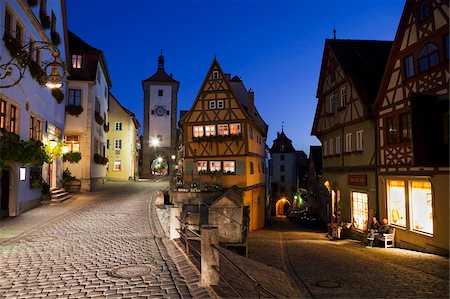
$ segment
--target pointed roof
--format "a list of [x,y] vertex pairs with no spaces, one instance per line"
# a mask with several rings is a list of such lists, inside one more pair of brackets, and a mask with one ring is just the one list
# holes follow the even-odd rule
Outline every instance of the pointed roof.
[[132,111],[129,110],[121,104],[115,96],[110,92],[109,91],[110,98],[114,100],[115,100],[116,103],[131,117],[136,127],[136,128],[140,128],[141,126],[135,115]]
[[270,151],[271,154],[278,153],[295,153],[296,151],[294,147],[292,146],[292,142],[285,134],[283,128],[281,132],[277,132],[277,138],[273,141],[273,145]]
[[152,76],[142,81],[144,82],[148,81],[153,82],[167,82],[178,83],[180,82],[174,79],[173,79],[172,75],[173,74],[169,75],[165,72],[164,63],[165,60],[163,55],[162,54],[162,50],[161,53],[159,57],[158,58],[158,65],[157,70]]
[[235,185],[234,185],[226,191],[211,204],[211,207],[220,206],[230,206],[231,203],[237,207],[242,207],[243,203],[243,190]]
[[68,30],[68,34],[70,51],[72,52],[76,51],[91,52],[102,53],[102,51],[90,45],[74,33],[72,31]]

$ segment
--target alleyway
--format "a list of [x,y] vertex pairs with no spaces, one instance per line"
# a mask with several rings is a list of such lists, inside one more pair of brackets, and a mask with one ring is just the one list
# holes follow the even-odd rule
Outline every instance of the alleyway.
[[[80,194],[58,206],[38,207],[22,217],[1,222],[0,240],[10,237],[7,241],[0,242],[0,297],[43,297],[48,298],[67,297],[71,298],[102,297],[114,298],[133,297],[170,298],[211,297],[209,290],[198,287],[195,277],[183,263],[176,258],[170,242],[162,236],[161,229],[153,216],[150,199],[154,192],[167,186],[167,183],[136,182],[116,183],[109,182],[102,190],[84,195]],[[40,224],[35,216],[51,218],[52,210],[60,214],[52,220]],[[21,219],[31,227],[28,231],[19,225]],[[11,234],[22,229],[26,231],[11,239]],[[61,212],[62,207],[72,206],[71,210]]]
[[325,233],[305,228],[284,218],[273,218],[270,225],[264,229],[249,234],[249,257],[254,260],[284,270],[292,279],[292,284],[297,286],[306,297],[321,298],[391,298],[395,297],[410,298],[449,298],[449,259],[444,257],[396,248],[366,248],[361,242],[350,240],[341,240],[331,241],[325,238]]

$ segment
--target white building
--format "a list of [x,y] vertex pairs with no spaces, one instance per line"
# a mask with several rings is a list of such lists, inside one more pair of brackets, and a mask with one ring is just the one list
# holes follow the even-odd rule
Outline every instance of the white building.
[[111,82],[103,52],[91,46],[72,32],[68,31],[68,38],[70,58],[69,63],[70,74],[67,93],[65,139],[71,152],[81,152],[81,160],[76,163],[64,162],[64,169],[68,168],[73,176],[81,180],[81,191],[91,191],[104,184],[107,170],[107,162],[106,155],[108,123],[108,98]]
[[110,92],[109,97],[109,108],[108,115],[110,126],[107,136],[108,136],[107,157],[109,161],[109,165],[107,174],[108,180],[123,180],[136,179],[138,175],[138,158],[139,136],[139,129],[140,125],[136,118],[134,113],[130,111],[120,104],[120,103]]
[[[51,50],[41,48],[42,43],[57,45],[62,63],[66,61],[66,23],[65,0],[41,1],[32,6],[29,1],[21,0],[1,0],[0,5],[0,35],[2,39],[0,43],[0,65],[7,63],[17,51],[11,51],[11,45],[24,46],[31,50],[30,60],[21,80],[15,85],[12,84],[20,77],[15,69],[10,76],[0,80],[0,129],[19,135],[20,139],[26,141],[32,139],[48,144],[50,140],[59,141],[63,140],[64,124],[64,106],[63,97],[65,93],[66,85],[61,88],[59,103],[53,95],[51,90],[44,85],[45,81],[40,84],[32,75],[36,76],[36,70],[43,69],[46,61],[52,60]],[[24,166],[12,161],[5,161],[6,168],[1,171],[1,218],[17,215],[40,204],[41,198],[40,183],[42,179],[52,186],[56,186],[62,175],[61,157],[49,166],[45,164],[41,167]],[[0,76],[4,75],[4,70],[0,68]],[[33,43],[33,49],[27,46]]]

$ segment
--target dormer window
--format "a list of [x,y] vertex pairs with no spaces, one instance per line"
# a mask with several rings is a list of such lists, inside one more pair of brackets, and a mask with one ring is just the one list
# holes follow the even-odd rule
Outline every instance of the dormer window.
[[219,72],[217,71],[213,71],[212,76],[214,80],[217,80],[219,77]]
[[72,54],[72,68],[75,69],[81,69],[82,67],[82,55],[78,54]]

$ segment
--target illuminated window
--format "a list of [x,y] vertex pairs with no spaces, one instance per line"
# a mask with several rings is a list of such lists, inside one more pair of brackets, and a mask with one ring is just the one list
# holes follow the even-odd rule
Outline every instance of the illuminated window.
[[363,149],[363,135],[364,131],[362,130],[360,130],[356,132],[356,150],[358,151],[362,151]]
[[75,69],[81,69],[82,67],[82,55],[78,54],[72,54],[72,68]]
[[223,169],[224,173],[234,173],[235,171],[235,161],[224,161],[223,164]]
[[66,139],[65,141],[69,148],[69,151],[74,152],[79,152],[80,145],[79,144],[79,136],[77,135],[67,135],[65,139]]
[[241,134],[241,125],[239,124],[230,124],[230,134],[235,135]]
[[217,103],[217,108],[219,109],[223,109],[224,107],[224,101],[222,100],[218,100]]
[[396,180],[387,180],[387,186],[388,204],[389,220],[391,224],[393,224],[404,227],[406,226],[406,205],[405,186],[405,182]]
[[5,128],[6,124],[6,108],[7,104],[6,101],[2,100],[0,100],[0,128]]
[[36,132],[35,139],[38,140],[42,140],[42,123],[40,119],[36,119],[36,123],[35,128]]
[[339,135],[337,138],[336,136],[336,142],[335,140],[336,144],[335,149],[336,154],[341,154],[341,138]]
[[438,64],[439,64],[439,55],[438,48],[435,44],[431,43],[429,43],[420,50],[418,59],[419,61],[419,67],[420,71],[425,71],[434,66]]
[[352,202],[353,225],[355,229],[363,231],[367,231],[368,215],[368,197],[367,193],[355,192],[351,192]]
[[13,105],[11,105],[10,108],[10,132],[15,133],[16,131],[17,121],[16,116],[17,118],[17,107]]
[[205,136],[215,136],[216,134],[215,125],[205,125]]
[[426,181],[411,181],[410,184],[410,196],[411,219],[412,229],[414,230],[431,234],[433,233],[433,213],[432,196],[431,183]]
[[198,172],[203,171],[207,171],[207,161],[197,161],[197,168]]
[[209,101],[209,109],[216,109],[216,101]]
[[204,136],[204,133],[203,126],[193,126],[193,137],[200,137]]
[[218,135],[229,135],[229,129],[228,124],[218,124]]
[[221,169],[221,162],[219,161],[210,161],[209,166],[211,172],[218,171],[222,170]]
[[116,171],[121,171],[121,161],[119,160],[118,160],[114,161],[114,163],[113,170]]

